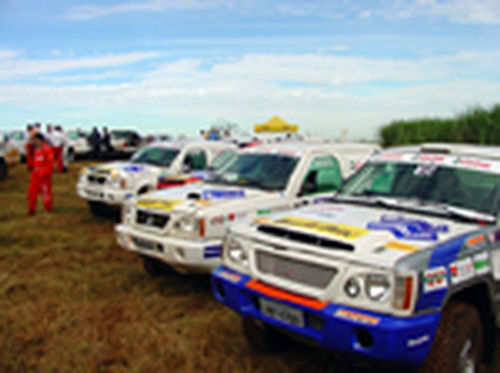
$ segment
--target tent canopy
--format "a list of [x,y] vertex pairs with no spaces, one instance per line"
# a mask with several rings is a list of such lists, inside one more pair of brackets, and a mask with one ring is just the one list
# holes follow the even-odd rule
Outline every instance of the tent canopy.
[[269,132],[287,132],[289,133],[298,131],[298,125],[289,123],[284,120],[278,116],[274,116],[266,122],[257,124],[254,125],[254,130],[256,133]]

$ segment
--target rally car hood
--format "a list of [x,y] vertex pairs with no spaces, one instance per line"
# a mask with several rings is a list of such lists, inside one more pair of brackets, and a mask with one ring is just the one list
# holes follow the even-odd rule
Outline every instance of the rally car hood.
[[153,165],[133,163],[129,162],[113,162],[105,164],[88,168],[92,171],[96,171],[111,172],[119,172],[125,175],[133,175],[138,176],[142,174],[150,173],[154,172],[158,172],[159,167]]
[[136,202],[136,206],[152,209],[192,213],[202,211],[207,213],[218,212],[220,213],[221,209],[245,209],[245,207],[253,207],[257,204],[264,204],[267,199],[275,199],[278,194],[251,188],[242,188],[240,187],[197,183],[175,188],[164,189],[149,193],[139,198]]
[[[324,203],[317,205],[272,215],[267,218],[258,220],[254,226],[258,231],[276,237],[290,237],[296,242],[318,242],[314,246],[321,250],[323,254],[330,255],[334,257],[381,267],[393,267],[397,261],[422,250],[435,247],[453,238],[478,229],[476,225],[456,222],[450,219],[408,212],[389,210],[381,208],[358,206],[347,204],[328,204]],[[303,238],[290,236],[289,232],[297,232],[303,234]]]

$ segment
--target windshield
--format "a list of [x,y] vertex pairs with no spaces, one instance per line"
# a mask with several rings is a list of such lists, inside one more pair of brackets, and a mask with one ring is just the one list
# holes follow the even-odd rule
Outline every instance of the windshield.
[[500,194],[500,174],[479,170],[427,163],[420,164],[389,162],[377,162],[367,164],[344,185],[338,196],[379,196],[400,199],[411,199],[426,203],[435,203],[449,205],[460,208],[472,210],[490,215],[495,215],[498,207]]
[[217,173],[209,182],[251,187],[269,190],[283,190],[287,187],[288,180],[300,159],[291,156],[274,154],[266,154],[244,153],[236,156]]
[[12,132],[10,135],[10,136],[13,140],[20,141],[24,140],[24,133],[22,132]]
[[209,170],[217,170],[219,169],[230,161],[236,155],[236,151],[234,150],[225,150],[227,151],[223,151],[216,156],[208,167]]
[[81,137],[85,137],[84,135],[77,132],[69,132],[68,135],[69,138],[75,140],[79,139]]
[[165,167],[169,167],[172,162],[176,157],[179,154],[180,150],[171,148],[159,147],[149,147],[139,151],[132,156],[131,161],[133,163],[139,163],[148,164]]
[[132,132],[124,131],[112,131],[111,134],[112,137],[116,139],[125,139],[133,136],[133,134]]

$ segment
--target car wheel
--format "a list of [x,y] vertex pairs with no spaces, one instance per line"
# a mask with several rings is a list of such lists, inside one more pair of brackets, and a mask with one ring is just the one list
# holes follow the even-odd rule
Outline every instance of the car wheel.
[[143,261],[143,266],[145,271],[150,275],[155,277],[158,276],[162,275],[169,271],[167,265],[160,261],[150,257],[144,256],[142,257]]
[[453,302],[444,309],[440,323],[430,351],[419,373],[478,373],[480,369],[483,350],[483,327],[480,316],[476,308],[466,303],[459,303]]
[[242,326],[244,334],[249,344],[255,349],[262,352],[275,352],[284,348],[288,341],[286,337],[274,329],[257,319],[251,318],[244,318],[242,322]]
[[0,159],[0,180],[4,180],[7,176],[8,173],[8,169],[6,164],[4,160],[2,159]]
[[89,201],[88,203],[91,213],[95,216],[99,216],[99,217],[104,215],[104,210],[103,205],[99,202]]

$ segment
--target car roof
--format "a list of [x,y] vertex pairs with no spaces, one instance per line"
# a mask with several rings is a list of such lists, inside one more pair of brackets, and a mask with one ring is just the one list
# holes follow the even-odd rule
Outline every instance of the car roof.
[[222,149],[220,148],[228,149],[232,148],[236,149],[235,145],[227,142],[219,141],[197,140],[167,140],[165,141],[160,141],[154,142],[148,145],[148,147],[154,146],[159,147],[172,148],[170,147],[179,148],[183,148],[186,146],[195,146],[197,145],[205,148],[209,148]]
[[301,153],[325,150],[333,151],[339,153],[353,151],[361,151],[372,152],[380,149],[378,145],[365,143],[353,143],[319,142],[289,141],[281,142],[261,145],[250,148],[243,149],[242,152],[253,152],[257,153],[264,152],[281,152],[294,153],[301,152]]
[[459,155],[481,157],[492,159],[500,159],[500,146],[491,146],[471,144],[457,143],[425,143],[418,145],[398,146],[385,149],[382,153],[417,153]]

